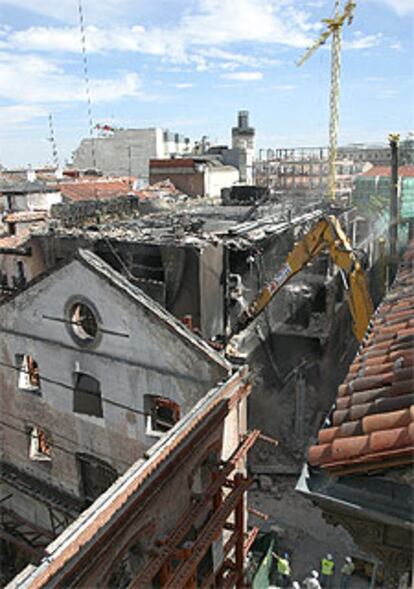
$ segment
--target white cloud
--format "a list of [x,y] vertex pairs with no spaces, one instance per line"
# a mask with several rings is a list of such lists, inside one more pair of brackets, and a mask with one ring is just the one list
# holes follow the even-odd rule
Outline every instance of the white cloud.
[[289,84],[276,84],[263,88],[259,88],[258,91],[263,92],[275,91],[278,92],[290,92],[296,89],[298,87],[297,86]]
[[238,81],[253,81],[262,80],[263,76],[262,72],[254,71],[252,72],[235,72],[226,74],[222,74],[221,77],[226,79]]
[[[110,27],[90,25],[86,27],[87,51],[101,53],[115,50],[119,51],[138,52],[161,56],[171,61],[194,63],[195,58],[207,57],[221,60],[248,67],[263,67],[257,65],[258,59],[262,64],[270,67],[276,64],[278,60],[224,51],[221,47],[236,42],[256,42],[299,48],[306,47],[310,41],[308,35],[310,31],[317,30],[320,25],[311,23],[309,14],[294,8],[294,0],[238,0],[236,10],[234,0],[198,0],[193,11],[186,10],[176,24],[164,27],[122,26],[112,23]],[[5,36],[3,42],[8,42],[9,46],[19,50],[52,52],[56,51],[69,52],[81,52],[81,46],[78,26],[34,26],[24,30],[14,31]],[[203,65],[195,62],[197,67],[202,69]],[[91,4],[97,6],[96,0],[91,0]],[[22,0],[22,4],[28,5],[29,1]],[[40,3],[35,3],[40,10]]]
[[18,104],[14,105],[0,106],[0,126],[3,132],[5,127],[15,127],[16,125],[20,125],[36,118],[47,116],[47,111],[42,107],[34,105],[27,105]]
[[[74,0],[47,1],[43,0],[0,0],[0,5],[12,6],[16,8],[26,10],[32,12],[64,22],[78,22],[78,3]],[[88,0],[83,2],[83,6],[85,15],[94,19],[94,22],[99,21],[109,20],[122,13],[129,1],[130,0],[106,0],[103,2],[99,0]]]
[[400,16],[404,16],[414,12],[414,4],[413,0],[376,0],[376,2],[380,2],[388,6],[395,12]]
[[222,49],[218,47],[208,47],[210,48],[198,50],[198,53],[208,59],[223,60],[220,66],[224,69],[234,69],[240,66],[246,67],[258,68],[273,67],[281,65],[282,63],[281,59],[263,57],[265,56],[248,55]]
[[[67,74],[55,63],[36,56],[28,55],[23,56],[9,53],[0,53],[0,97],[18,102],[38,104],[78,102],[85,100],[85,87],[84,80],[80,77]],[[128,96],[140,96],[140,79],[136,73],[127,73],[116,79],[91,79],[91,91],[93,102],[110,102]],[[24,83],[24,91],[21,90]]]
[[382,33],[377,33],[369,35],[365,35],[359,31],[355,33],[355,34],[353,39],[348,41],[346,39],[343,43],[343,48],[346,49],[357,50],[366,49],[374,47],[381,45],[383,41],[383,37]]
[[194,87],[194,84],[192,83],[177,83],[173,85],[178,89],[188,89]]

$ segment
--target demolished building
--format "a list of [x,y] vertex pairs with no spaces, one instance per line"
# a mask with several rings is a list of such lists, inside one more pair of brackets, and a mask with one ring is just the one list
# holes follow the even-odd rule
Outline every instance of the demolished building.
[[[283,263],[293,245],[325,212],[318,202],[263,203],[252,207],[205,205],[192,201],[175,201],[168,212],[140,215],[137,198],[132,197],[108,204],[79,203],[54,207],[54,217],[47,228],[36,230],[30,238],[30,249],[42,262],[42,272],[53,273],[53,269],[70,261],[79,246],[87,249],[103,260],[133,288],[138,287],[197,334],[217,346],[246,301],[250,301]],[[275,301],[258,321],[249,362],[254,374],[254,390],[249,409],[249,425],[252,430],[260,430],[279,440],[279,447],[271,451],[264,443],[252,450],[249,459],[251,472],[258,478],[262,497],[267,493],[265,481],[282,474],[291,476],[290,487],[299,470],[308,438],[317,429],[332,401],[332,382],[321,388],[321,379],[334,365],[337,370],[330,372],[335,386],[343,376],[347,359],[355,352],[356,344],[351,335],[350,320],[341,277],[325,256],[321,256],[279,293]],[[351,207],[335,210],[354,246],[367,250],[367,266],[375,288],[381,250],[378,235],[371,231],[368,220]],[[103,214],[96,215],[97,205]]]
[[[16,567],[29,560],[38,562],[48,544],[130,466],[145,455],[154,443],[181,421],[218,382],[227,383],[232,368],[225,359],[109,266],[90,252],[79,252],[75,258],[38,277],[0,305],[1,329],[3,339],[0,365],[2,418],[1,502],[3,551],[10,565]],[[235,450],[246,431],[245,411],[236,397],[233,405],[239,417],[229,419],[219,441],[230,455]],[[244,389],[248,381],[247,377],[236,382]]]
[[[228,331],[243,306],[255,297],[258,291],[284,262],[295,241],[324,214],[318,203],[292,206],[289,211],[276,203],[258,207],[201,205],[190,201],[171,208],[170,212],[143,216],[131,209],[134,218],[107,214],[98,223],[93,212],[89,218],[72,210],[60,206],[58,222],[53,222],[47,229],[36,231],[30,241],[32,250],[42,260],[46,271],[71,257],[78,246],[91,250],[176,317],[207,340],[219,343]],[[279,292],[275,301],[258,321],[252,348],[254,361],[257,356],[258,371],[267,375],[263,382],[272,383],[275,397],[256,395],[251,408],[252,423],[281,439],[288,439],[291,448],[291,430],[296,432],[299,459],[312,425],[322,418],[324,409],[333,400],[318,394],[316,387],[321,368],[355,353],[356,345],[351,334],[349,313],[341,275],[326,256],[321,256]],[[369,224],[355,209],[347,208],[336,211],[354,247],[367,251],[366,261],[374,300],[379,301],[383,284],[380,236],[371,231]],[[271,409],[276,396],[288,412],[288,420],[283,424],[273,422]],[[268,474],[277,468],[278,459],[263,456],[255,465],[258,473]],[[296,396],[287,398],[282,392],[283,386],[303,391],[297,397],[307,397],[306,407]],[[303,382],[308,383],[306,393],[301,389]],[[334,379],[343,377],[335,372]]]

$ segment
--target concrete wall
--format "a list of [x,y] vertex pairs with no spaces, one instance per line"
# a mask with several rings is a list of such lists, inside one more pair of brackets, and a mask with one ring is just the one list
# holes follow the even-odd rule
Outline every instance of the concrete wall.
[[148,165],[150,158],[164,158],[177,151],[177,144],[170,144],[164,141],[163,130],[159,128],[149,128],[147,129],[136,129],[116,130],[110,137],[100,137],[93,139],[83,139],[73,155],[73,162],[76,167],[82,169],[94,167],[92,148],[92,140],[94,146],[96,163],[96,167],[106,175],[133,176],[143,179],[148,179],[149,174]]
[[228,166],[221,168],[214,168],[216,167],[207,168],[205,174],[205,195],[212,197],[220,197],[222,189],[230,187],[239,181],[240,176],[238,169]]
[[27,199],[27,209],[31,211],[44,210],[50,211],[51,207],[54,205],[62,202],[62,197],[60,192],[49,192],[47,193],[40,193],[28,194]]
[[[228,372],[224,368],[174,332],[170,327],[76,260],[38,283],[0,307],[0,321],[2,336],[0,359],[4,364],[15,365],[15,354],[30,354],[38,364],[42,383],[40,396],[18,388],[16,370],[0,367],[0,402],[10,427],[4,427],[3,459],[44,481],[79,497],[80,491],[75,452],[91,454],[105,461],[119,472],[123,471],[157,439],[145,434],[144,416],[136,412],[144,410],[144,393],[163,395],[179,403],[183,413],[187,412],[202,395]],[[60,318],[65,316],[65,305],[70,297],[82,295],[94,304],[106,329],[128,334],[128,338],[105,334],[93,349],[80,348],[73,340],[66,324],[46,319],[44,315]],[[73,378],[76,371],[89,374],[100,381],[103,407],[103,418],[73,412]],[[47,463],[33,462],[28,457],[29,438],[27,432],[34,424],[50,432],[52,443],[52,461]]]

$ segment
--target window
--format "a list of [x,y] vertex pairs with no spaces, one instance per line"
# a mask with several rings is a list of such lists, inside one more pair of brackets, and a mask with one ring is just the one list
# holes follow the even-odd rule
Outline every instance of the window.
[[37,362],[29,355],[24,355],[18,354],[16,357],[16,364],[19,368],[18,381],[18,388],[23,390],[40,393],[40,376]]
[[26,283],[26,278],[25,274],[24,263],[21,261],[17,261],[17,280],[18,284],[20,287],[24,287]]
[[98,417],[103,417],[102,403],[100,385],[99,381],[89,375],[81,373],[75,373],[74,398],[74,412],[83,414],[92,415]]
[[75,335],[85,343],[92,343],[96,338],[98,330],[98,323],[94,312],[90,306],[82,302],[77,302],[72,307],[70,313],[70,321]]
[[29,456],[31,460],[36,461],[51,461],[51,450],[49,441],[48,437],[44,431],[36,426],[31,430],[30,437]]
[[180,419],[180,408],[177,403],[167,398],[151,395],[144,395],[144,409],[146,413],[146,434],[158,436],[172,428]]
[[102,460],[87,454],[79,454],[76,456],[79,467],[81,479],[82,492],[87,502],[91,503],[98,497],[117,479],[118,475],[117,471],[109,464]]

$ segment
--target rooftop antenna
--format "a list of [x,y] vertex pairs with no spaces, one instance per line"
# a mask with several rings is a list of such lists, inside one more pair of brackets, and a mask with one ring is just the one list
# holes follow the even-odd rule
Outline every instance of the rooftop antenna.
[[353,19],[353,15],[356,5],[355,0],[347,0],[342,15],[339,11],[339,0],[335,0],[335,14],[333,18],[323,19],[322,22],[326,25],[326,29],[302,57],[296,65],[300,66],[322,45],[323,45],[332,34],[331,63],[330,113],[329,134],[328,186],[328,197],[335,201],[336,183],[336,165],[338,136],[339,114],[340,79],[341,63],[341,52],[342,30],[345,20],[349,26]]
[[90,81],[88,69],[88,64],[86,42],[86,37],[84,16],[82,4],[82,0],[78,0],[79,23],[80,31],[82,53],[83,67],[85,86],[89,127],[89,133],[91,141],[91,151],[93,168],[97,169],[95,146],[93,133],[94,131],[94,126],[92,112],[92,102],[90,88]]
[[48,119],[49,123],[49,137],[48,139],[51,145],[52,149],[52,153],[53,163],[57,171],[60,167],[59,163],[59,159],[56,140],[54,128],[54,125],[52,113],[49,113]]

